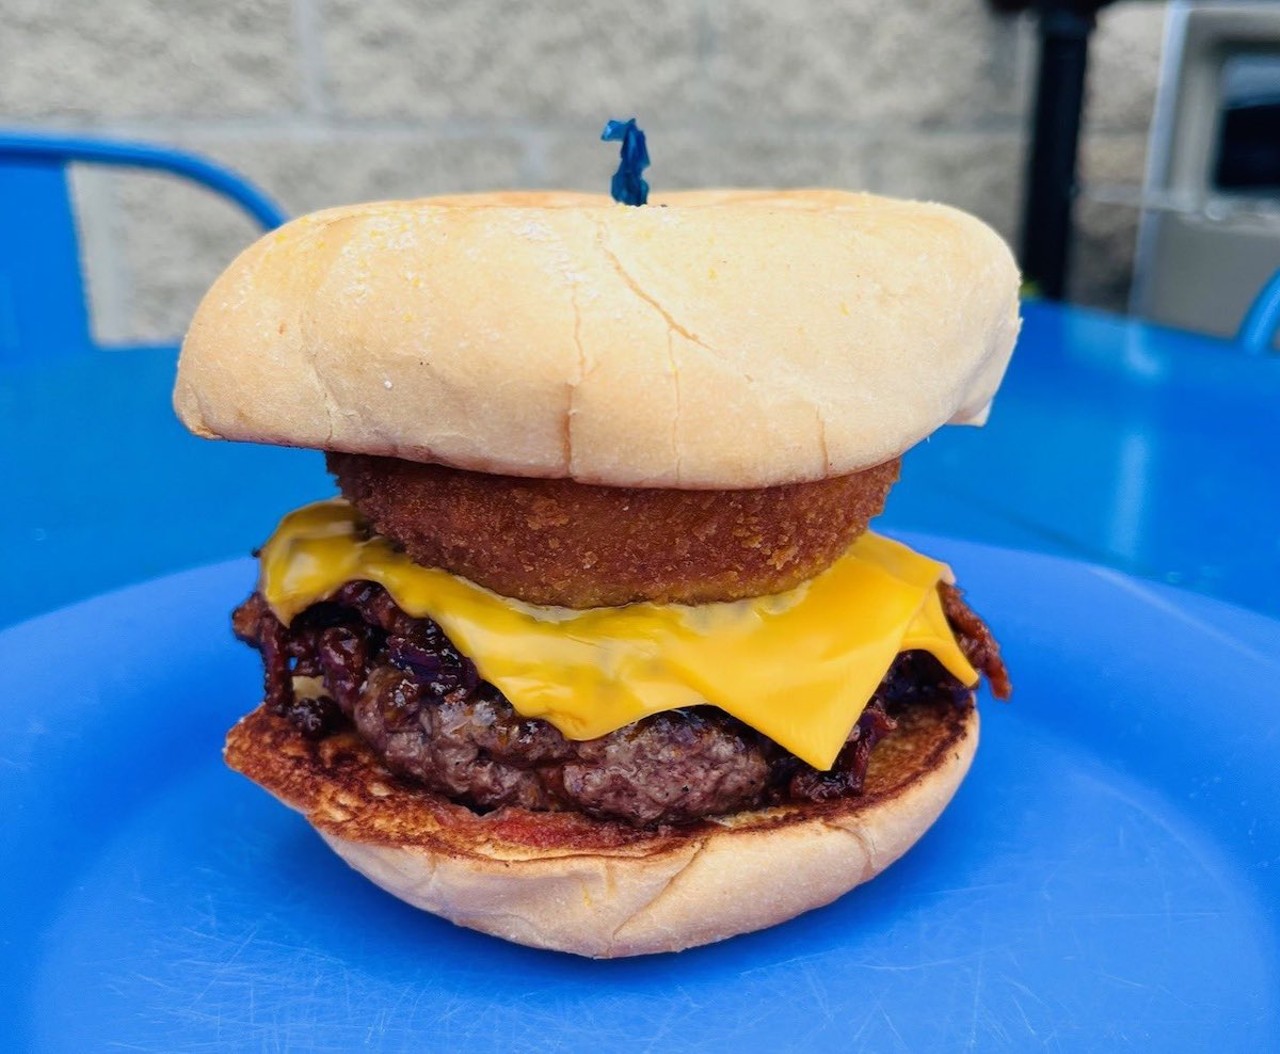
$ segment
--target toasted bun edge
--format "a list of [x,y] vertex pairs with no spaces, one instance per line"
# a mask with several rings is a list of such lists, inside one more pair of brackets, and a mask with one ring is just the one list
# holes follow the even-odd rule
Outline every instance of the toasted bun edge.
[[789,806],[740,814],[684,832],[644,834],[557,814],[480,817],[418,789],[405,794],[369,755],[353,760],[351,743],[330,750],[300,746],[283,721],[259,710],[231,731],[227,761],[306,816],[330,846],[352,867],[398,898],[461,925],[522,944],[602,958],[676,951],[768,927],[830,902],[885,870],[918,840],[946,807],[969,769],[978,741],[977,709],[970,707],[894,734],[877,746],[864,797],[812,806]]

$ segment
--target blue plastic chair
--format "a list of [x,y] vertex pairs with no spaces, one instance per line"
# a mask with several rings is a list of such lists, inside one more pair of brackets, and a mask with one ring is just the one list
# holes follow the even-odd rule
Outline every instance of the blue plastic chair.
[[0,365],[30,358],[72,355],[98,349],[91,333],[74,216],[67,177],[68,164],[87,163],[160,171],[187,178],[237,203],[267,230],[280,225],[287,217],[270,198],[237,175],[198,156],[156,146],[82,138],[0,132],[0,274]]
[[1249,354],[1261,355],[1276,351],[1277,332],[1280,328],[1280,270],[1278,270],[1262,288],[1244,317],[1236,338],[1237,343]]

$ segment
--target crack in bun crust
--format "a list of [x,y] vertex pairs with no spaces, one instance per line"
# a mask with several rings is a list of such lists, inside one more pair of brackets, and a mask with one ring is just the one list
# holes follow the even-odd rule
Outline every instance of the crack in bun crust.
[[979,737],[976,707],[915,705],[899,716],[900,729],[880,743],[871,759],[863,795],[829,802],[758,810],[684,827],[646,830],[572,814],[503,809],[483,816],[397,778],[381,765],[354,732],[308,741],[284,719],[261,707],[232,728],[224,751],[227,763],[306,816],[336,853],[378,885],[407,902],[457,923],[522,944],[596,957],[613,957],[679,950],[767,927],[831,901],[889,866],[919,839],[946,806],[968,770]]
[[621,206],[604,196],[530,192],[344,206],[300,217],[256,241],[231,264],[202,300],[183,344],[173,398],[180,418],[198,435],[398,457],[491,473],[609,485],[705,489],[771,486],[851,473],[894,458],[946,422],[981,423],[1004,372],[1018,328],[1018,273],[1012,254],[995,232],[972,216],[945,206],[832,190],[682,192],[657,196],[648,208]]

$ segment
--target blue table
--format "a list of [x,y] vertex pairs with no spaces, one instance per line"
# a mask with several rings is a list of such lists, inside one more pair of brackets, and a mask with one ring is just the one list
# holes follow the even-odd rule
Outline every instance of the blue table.
[[[789,924],[680,956],[592,964],[501,943],[424,916],[378,892],[330,856],[303,821],[221,764],[217,745],[262,685],[258,658],[229,639],[227,611],[254,573],[249,559],[218,563],[0,632],[0,666],[13,684],[0,776],[5,842],[24,866],[0,870],[0,936],[0,1048],[22,1050],[256,1048],[284,1037],[296,1047],[418,1049],[435,1044],[470,1051],[662,1048],[674,1036],[707,1051],[847,1045],[873,1050],[1027,1049],[1280,1050],[1280,793],[1274,779],[1278,623],[1246,611],[1065,562],[938,537],[926,546],[952,562],[999,635],[1018,688],[1013,705],[985,707],[980,760],[941,822],[885,879]],[[1029,304],[1024,338],[988,429],[948,429],[910,453],[882,523],[1099,561],[1280,615],[1280,360],[1103,316]],[[167,407],[174,355],[132,353],[0,371],[0,537],[9,560],[0,587],[0,623],[129,581],[246,552],[288,507],[331,490],[317,453],[198,441],[181,430]]]
[[1022,337],[987,428],[946,428],[905,456],[902,483],[892,492],[882,525],[927,530],[1017,548],[1073,557],[1197,591],[1270,614],[1280,616],[1280,355],[1248,356],[1231,344],[1099,313],[1041,303],[1027,303]]
[[[905,456],[902,481],[891,495],[881,528],[920,530],[1093,561],[1280,616],[1280,356],[1246,356],[1232,345],[1101,314],[1028,302],[1021,342],[986,429],[946,428]],[[183,431],[169,409],[174,352],[140,351],[65,357],[24,367],[0,365],[0,495],[8,513],[0,521],[0,545],[9,558],[0,593],[0,626],[121,585],[244,553],[264,539],[284,510],[333,491],[318,453],[197,440]]]
[[267,538],[276,521],[287,509],[333,490],[319,452],[204,441],[188,434],[169,408],[177,351],[157,349],[62,356],[51,363],[0,367],[0,500],[7,506],[0,520],[0,550],[9,556],[0,588],[0,627],[116,587],[244,553]]

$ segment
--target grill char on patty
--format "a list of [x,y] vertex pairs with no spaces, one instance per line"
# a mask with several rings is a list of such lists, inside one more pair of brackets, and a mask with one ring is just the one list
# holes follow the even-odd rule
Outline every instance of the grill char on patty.
[[[925,651],[900,654],[854,727],[831,770],[817,771],[741,721],[709,705],[655,714],[594,740],[570,741],[548,722],[520,717],[497,688],[480,679],[472,662],[456,650],[435,621],[405,614],[380,585],[354,581],[283,626],[256,592],[232,616],[235,634],[264,655],[266,704],[311,737],[322,737],[350,723],[391,770],[481,812],[509,805],[532,810],[574,810],[600,819],[620,819],[638,826],[680,823],[781,802],[818,801],[860,793],[872,748],[897,726],[892,715],[908,705],[972,705],[972,693]],[[1008,679],[993,638],[952,586],[940,585],[946,613],[969,660],[988,677],[998,697],[1008,697]],[[295,691],[295,684],[313,686],[312,691]]]

